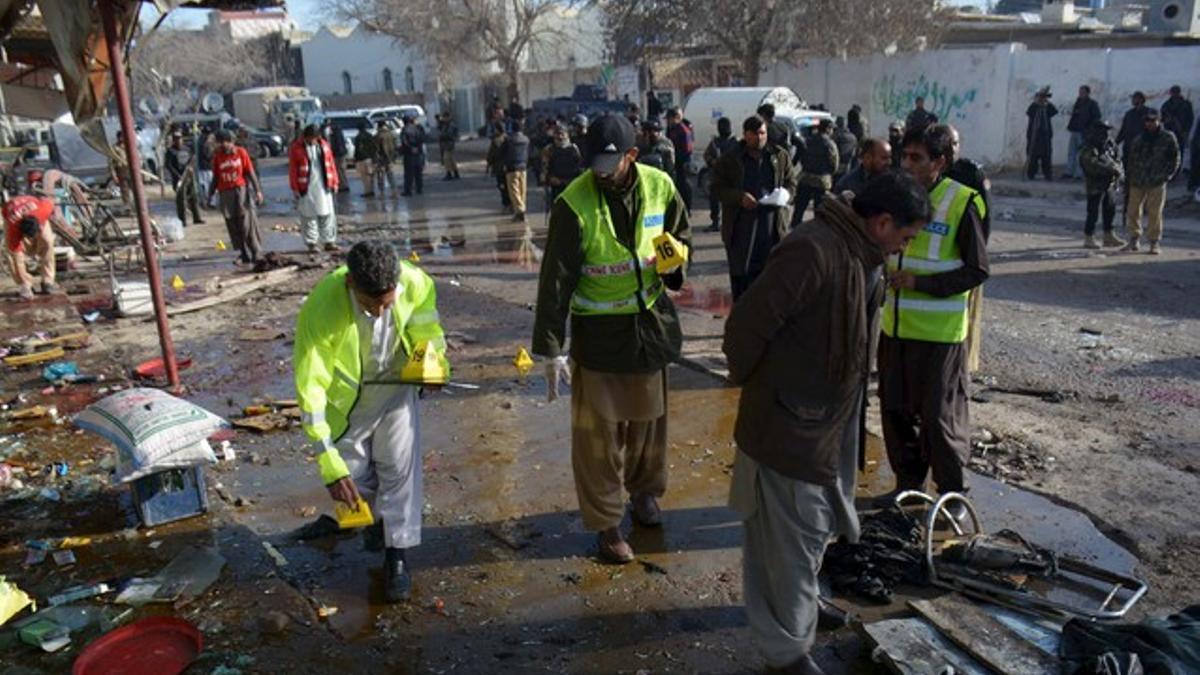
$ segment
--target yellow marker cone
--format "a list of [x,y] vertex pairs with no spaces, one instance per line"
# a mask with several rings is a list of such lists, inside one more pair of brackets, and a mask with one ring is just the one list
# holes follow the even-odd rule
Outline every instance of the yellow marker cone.
[[665,232],[654,238],[653,243],[656,253],[656,271],[660,274],[669,274],[687,262],[688,247],[677,240],[669,232]]
[[401,380],[408,383],[440,385],[446,383],[449,377],[448,368],[442,356],[434,349],[430,348],[428,340],[419,344],[406,364],[401,371]]
[[216,250],[223,251],[227,250],[227,246],[223,241],[219,239],[216,244]]
[[521,347],[513,361],[513,363],[522,377],[526,376],[534,368],[534,362],[525,348]]
[[417,252],[413,250],[408,258],[409,262],[418,263],[420,262],[420,258]]
[[180,291],[186,288],[186,284],[182,278],[178,275],[174,275],[170,283],[172,288],[177,291]]

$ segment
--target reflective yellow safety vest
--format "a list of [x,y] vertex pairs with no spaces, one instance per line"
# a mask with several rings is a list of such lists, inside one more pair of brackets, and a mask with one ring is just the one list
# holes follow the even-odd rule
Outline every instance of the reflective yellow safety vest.
[[652,240],[663,232],[666,210],[675,198],[675,187],[670,177],[663,171],[644,165],[637,165],[637,187],[640,196],[638,212],[634,214],[636,251],[632,251],[617,239],[609,209],[590,170],[573,180],[560,196],[574,212],[579,222],[584,261],[581,276],[571,301],[571,311],[578,315],[633,314],[653,306],[664,289],[655,267],[656,256]]
[[[960,268],[964,265],[957,241],[960,224],[968,206],[979,193],[949,178],[943,178],[929,195],[934,212],[932,219],[907,246],[902,254],[890,256],[887,261],[887,271],[906,270],[917,276],[927,276]],[[889,337],[941,343],[959,343],[966,339],[968,327],[968,291],[943,298],[913,290],[887,288],[881,322],[883,331]],[[981,217],[985,216],[983,200],[975,200]]]
[[[346,284],[348,268],[343,265],[318,282],[304,303],[298,315],[293,354],[295,384],[302,415],[302,425],[308,437],[328,450],[346,431],[350,414],[358,400],[361,389],[362,367],[359,333],[349,289]],[[445,341],[437,310],[434,282],[428,275],[407,261],[401,261],[395,299],[390,312],[405,355],[411,354],[415,346],[427,341],[442,355],[445,351]]]

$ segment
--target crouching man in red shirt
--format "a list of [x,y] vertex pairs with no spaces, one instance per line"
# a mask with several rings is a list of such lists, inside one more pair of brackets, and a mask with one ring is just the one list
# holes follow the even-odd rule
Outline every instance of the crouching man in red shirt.
[[26,253],[32,254],[37,260],[37,273],[42,279],[42,292],[48,294],[58,289],[55,283],[54,236],[51,221],[57,218],[55,203],[50,199],[22,194],[4,204],[2,211],[5,227],[7,250],[14,280],[19,285],[19,297],[24,300],[33,299],[33,280],[26,268]]

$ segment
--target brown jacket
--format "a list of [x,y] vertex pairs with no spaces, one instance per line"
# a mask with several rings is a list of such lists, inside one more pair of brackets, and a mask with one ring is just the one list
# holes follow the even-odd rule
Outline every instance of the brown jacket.
[[[742,209],[740,201],[744,193],[743,184],[744,175],[743,160],[746,150],[744,141],[740,141],[719,158],[713,170],[711,193],[720,201],[722,211],[721,230],[722,242],[728,245],[732,237],[732,229],[739,220]],[[790,195],[788,208],[777,209],[774,216],[774,227],[780,241],[788,234],[791,220],[791,206],[794,202],[797,183],[795,171],[786,151],[776,146],[769,146],[763,150],[768,154],[773,168],[774,182],[772,189],[781,187],[787,189]]]
[[881,303],[882,286],[868,299],[869,276],[883,261],[883,252],[866,237],[863,222],[841,198],[827,198],[819,204],[815,218],[792,232],[772,252],[764,271],[735,305],[726,326],[723,348],[732,381],[742,389],[734,435],[739,448],[753,459],[790,478],[825,486],[836,485],[838,458],[847,424],[858,411],[856,403],[867,378],[870,335],[878,330],[877,321],[868,321],[867,302]]

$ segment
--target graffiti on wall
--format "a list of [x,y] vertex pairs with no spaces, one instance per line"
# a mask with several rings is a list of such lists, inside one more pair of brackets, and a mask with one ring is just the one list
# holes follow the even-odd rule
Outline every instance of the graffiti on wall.
[[968,107],[977,98],[977,89],[973,88],[954,90],[939,82],[927,79],[925,75],[903,82],[898,82],[895,75],[887,75],[876,81],[873,88],[873,100],[875,105],[891,118],[902,119],[914,108],[916,98],[923,97],[925,102],[925,109],[934,114],[944,121],[963,120],[966,116]]

